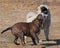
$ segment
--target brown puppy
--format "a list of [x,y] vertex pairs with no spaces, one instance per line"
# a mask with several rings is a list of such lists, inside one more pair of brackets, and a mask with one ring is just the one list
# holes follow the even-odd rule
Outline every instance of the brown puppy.
[[25,36],[31,37],[32,40],[35,45],[38,45],[39,39],[37,35],[38,32],[39,34],[40,29],[43,19],[41,14],[39,14],[32,22],[28,23],[24,22],[20,22],[15,24],[11,27],[8,28],[1,32],[1,34],[8,30],[11,30],[13,35],[15,36],[15,38],[14,42],[17,46],[18,45],[17,40],[19,37],[21,40],[22,45],[25,45],[24,39],[24,35]]

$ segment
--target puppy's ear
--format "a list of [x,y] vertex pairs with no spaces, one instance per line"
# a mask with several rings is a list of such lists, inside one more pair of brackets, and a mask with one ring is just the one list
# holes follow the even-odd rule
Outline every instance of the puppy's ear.
[[39,14],[37,17],[37,19],[42,19],[42,14]]

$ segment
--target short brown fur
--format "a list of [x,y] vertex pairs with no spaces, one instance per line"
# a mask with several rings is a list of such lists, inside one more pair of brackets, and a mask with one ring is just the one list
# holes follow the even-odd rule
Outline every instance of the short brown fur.
[[22,45],[25,45],[24,39],[24,35],[25,36],[31,37],[32,40],[35,45],[38,45],[39,39],[37,33],[39,33],[42,22],[42,15],[40,13],[33,21],[29,23],[23,22],[19,22],[15,24],[11,27],[10,27],[5,30],[1,32],[1,34],[8,30],[11,30],[13,35],[15,36],[14,44],[15,43],[16,45],[20,45],[17,43],[17,39],[20,38],[21,40]]

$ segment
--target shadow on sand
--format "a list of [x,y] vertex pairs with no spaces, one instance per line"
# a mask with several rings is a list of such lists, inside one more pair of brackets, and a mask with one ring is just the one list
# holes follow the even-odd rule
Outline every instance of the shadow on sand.
[[55,40],[50,40],[48,41],[53,41],[57,43],[51,43],[41,44],[44,45],[47,47],[52,46],[56,46],[60,45],[60,39],[53,39]]

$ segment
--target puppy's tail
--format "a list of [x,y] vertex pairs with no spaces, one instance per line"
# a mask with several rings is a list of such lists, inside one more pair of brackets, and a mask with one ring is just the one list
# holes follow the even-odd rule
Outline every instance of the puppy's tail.
[[7,28],[1,32],[2,35],[5,31],[13,29],[11,28],[13,27],[9,27]]

